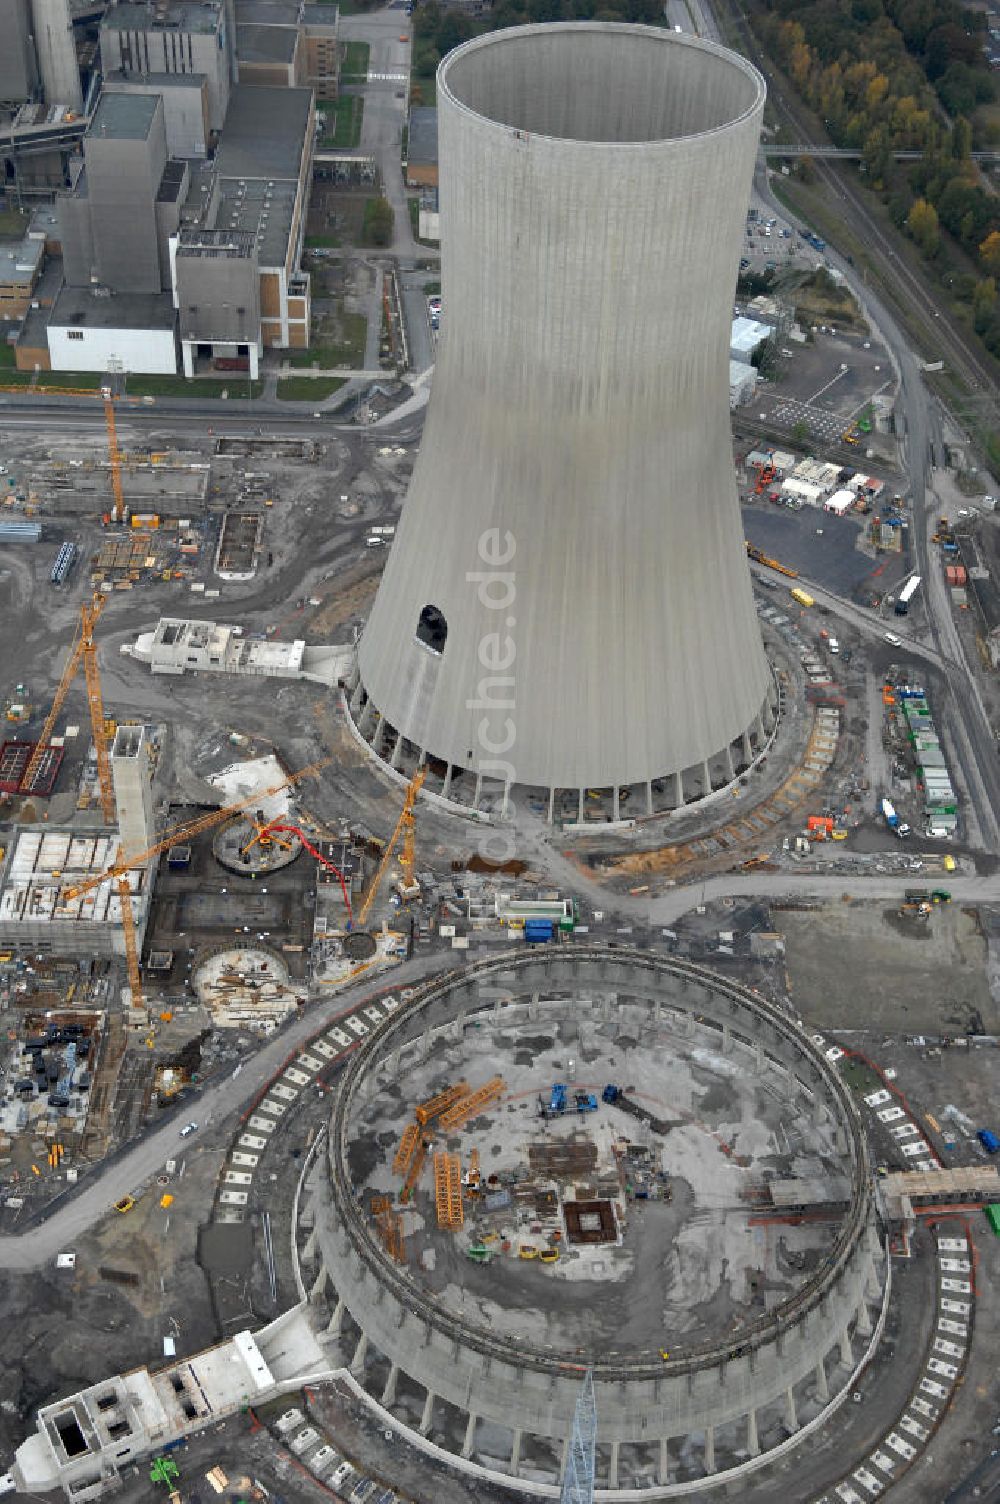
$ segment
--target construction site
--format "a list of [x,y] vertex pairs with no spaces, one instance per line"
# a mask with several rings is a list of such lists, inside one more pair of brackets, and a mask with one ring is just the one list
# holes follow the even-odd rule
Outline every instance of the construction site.
[[334,1109],[327,1174],[317,1173],[300,1234],[331,1305],[343,1363],[395,1417],[461,1456],[540,1484],[558,1477],[582,1369],[593,1369],[609,1485],[648,1488],[728,1468],[764,1452],[824,1408],[854,1366],[849,1331],[861,1348],[871,1333],[886,1267],[870,1195],[866,1147],[853,1106],[821,1054],[776,1011],[709,972],[666,960],[575,948],[572,960],[535,952],[426,987],[349,1066]]

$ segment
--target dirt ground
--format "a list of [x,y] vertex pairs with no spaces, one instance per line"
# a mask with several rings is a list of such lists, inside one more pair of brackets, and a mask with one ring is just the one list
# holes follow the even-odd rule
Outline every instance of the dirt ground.
[[167,1213],[158,1206],[163,1186],[131,1187],[137,1205],[124,1216],[113,1212],[73,1246],[78,1260],[73,1271],[57,1271],[53,1264],[25,1275],[7,1272],[0,1286],[0,1326],[4,1334],[4,1361],[0,1368],[0,1456],[8,1459],[33,1426],[37,1409],[72,1391],[137,1366],[162,1361],[164,1336],[173,1336],[179,1355],[196,1352],[214,1341],[219,1333],[207,1282],[196,1261],[198,1220],[218,1174],[218,1152],[204,1145],[185,1155],[185,1175],[169,1186],[176,1199]]
[[928,920],[899,916],[894,904],[835,903],[807,912],[774,910],[773,925],[785,935],[789,992],[803,1019],[814,1027],[879,1030],[889,1034],[995,1032],[1000,1028],[1000,1008],[991,1000],[986,971],[986,946],[976,911],[950,904],[936,906]]

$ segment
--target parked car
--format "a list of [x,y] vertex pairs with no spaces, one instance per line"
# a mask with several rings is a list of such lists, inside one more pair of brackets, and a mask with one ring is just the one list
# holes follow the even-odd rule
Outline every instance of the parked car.
[[180,1134],[181,1137],[187,1137],[197,1131],[198,1127],[198,1123],[195,1121],[190,1121],[181,1129]]

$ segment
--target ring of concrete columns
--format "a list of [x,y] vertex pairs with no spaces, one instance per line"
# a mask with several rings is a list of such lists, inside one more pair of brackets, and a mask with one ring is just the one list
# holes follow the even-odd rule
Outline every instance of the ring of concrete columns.
[[693,766],[668,771],[648,782],[599,787],[549,787],[503,782],[451,763],[409,739],[382,714],[364,687],[356,662],[344,696],[348,717],[359,740],[386,768],[407,779],[421,766],[428,770],[422,793],[435,797],[458,813],[503,819],[526,804],[550,823],[582,823],[593,800],[600,800],[610,822],[667,815],[695,806],[720,793],[753,769],[771,746],[778,726],[780,695],[773,671],[768,691],[752,724],[731,742]]
[[[871,1337],[886,1290],[887,1266],[877,1230],[865,1138],[848,1090],[823,1055],[789,1019],[754,993],[701,967],[648,953],[574,946],[571,953],[541,948],[454,972],[423,987],[371,1037],[352,1059],[338,1093],[329,1137],[328,1182],[310,1206],[306,1254],[319,1260],[313,1297],[330,1299],[329,1337],[366,1391],[401,1423],[443,1448],[466,1473],[505,1474],[522,1492],[550,1496],[564,1464],[582,1372],[593,1368],[598,1416],[598,1480],[608,1491],[662,1497],[684,1494],[701,1478],[721,1482],[793,1445],[839,1402]],[[391,1259],[366,1207],[356,1160],[352,1162],[356,1123],[389,1082],[417,1082],[420,1062],[466,1043],[470,1030],[522,1028],[529,1037],[543,1011],[603,996],[596,1015],[613,1026],[616,1013],[645,1011],[651,1026],[711,1050],[776,1091],[807,1142],[811,1130],[835,1136],[845,1179],[839,1222],[820,1263],[789,1295],[737,1329],[670,1345],[669,1354],[588,1349],[574,1326],[575,1346],[510,1337],[465,1314],[464,1300],[433,1296],[407,1268]]]

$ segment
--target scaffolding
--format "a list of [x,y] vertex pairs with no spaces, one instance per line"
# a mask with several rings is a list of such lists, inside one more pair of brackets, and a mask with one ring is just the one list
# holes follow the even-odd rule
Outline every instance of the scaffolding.
[[411,1198],[412,1192],[421,1174],[426,1156],[427,1146],[424,1139],[420,1137],[398,1200],[403,1204],[407,1204]]
[[576,1402],[567,1463],[561,1486],[560,1504],[594,1504],[597,1419],[592,1369],[587,1368],[581,1392]]
[[433,1162],[437,1221],[439,1228],[455,1230],[464,1225],[464,1211],[462,1199],[461,1172],[460,1158],[458,1154],[442,1151],[434,1154]]
[[505,1084],[502,1077],[496,1076],[480,1088],[461,1097],[439,1117],[439,1125],[442,1129],[450,1131],[460,1128],[469,1120],[497,1100],[502,1094]]
[[400,1143],[393,1160],[392,1168],[394,1174],[404,1174],[409,1170],[420,1141],[420,1126],[416,1123],[409,1123],[404,1131]]
[[434,1119],[439,1117],[461,1097],[470,1093],[469,1084],[464,1080],[447,1087],[417,1107],[415,1114],[417,1122],[420,1126],[425,1126]]
[[478,1148],[473,1148],[470,1152],[468,1169],[463,1181],[466,1188],[466,1194],[471,1197],[478,1195],[481,1188],[482,1179],[480,1165],[480,1152]]
[[373,1198],[372,1209],[375,1214],[375,1223],[381,1240],[388,1254],[398,1263],[402,1264],[406,1262],[405,1244],[401,1214],[393,1209],[390,1198],[385,1196]]

